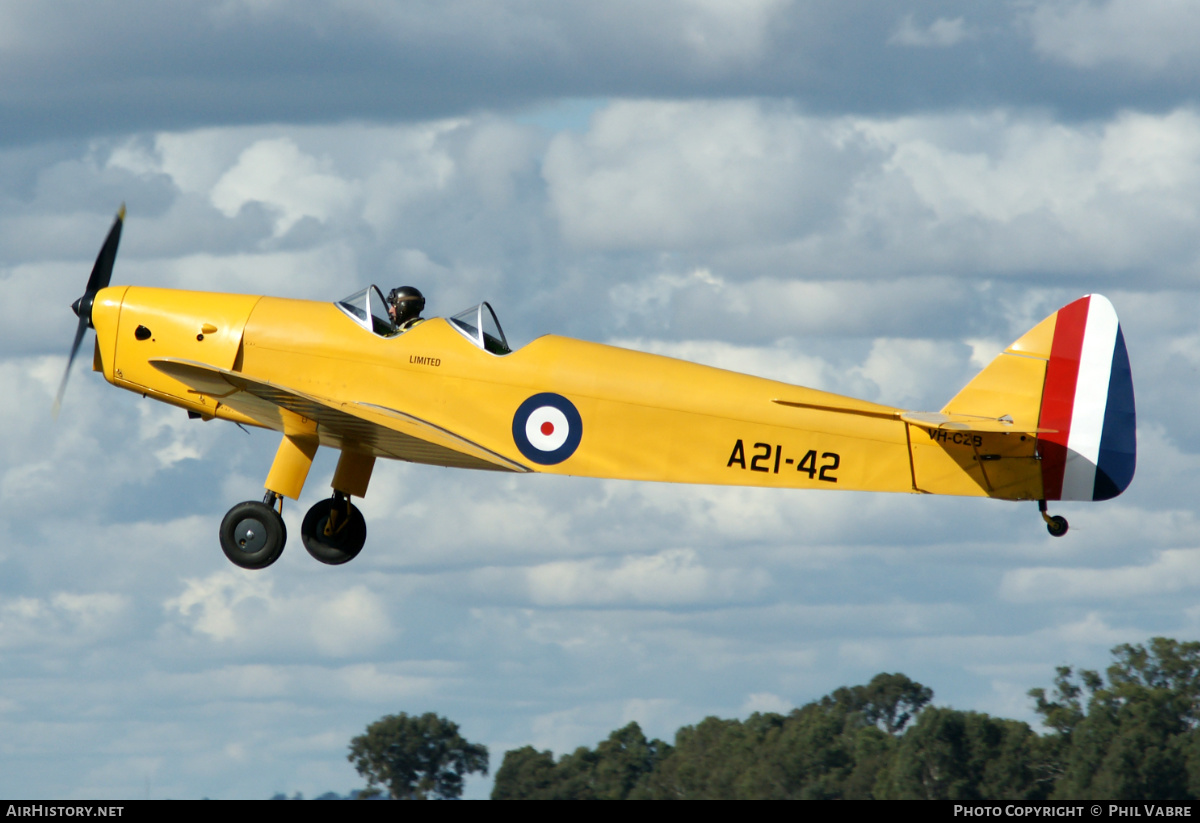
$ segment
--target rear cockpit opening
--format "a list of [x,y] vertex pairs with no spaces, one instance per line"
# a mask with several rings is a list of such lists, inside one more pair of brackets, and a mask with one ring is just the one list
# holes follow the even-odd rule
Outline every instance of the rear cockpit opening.
[[477,346],[495,355],[506,355],[511,351],[497,318],[490,304],[485,301],[473,307],[463,311],[449,318],[450,324],[461,334]]

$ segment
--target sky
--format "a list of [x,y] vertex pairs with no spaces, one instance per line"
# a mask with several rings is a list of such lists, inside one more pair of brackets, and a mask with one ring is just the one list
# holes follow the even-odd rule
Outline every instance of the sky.
[[[564,754],[634,720],[661,739],[705,717],[788,710],[881,672],[902,672],[935,690],[935,703],[1037,723],[1027,689],[1050,685],[1057,665],[1104,669],[1112,646],[1160,635],[1195,640],[1200,629],[1200,417],[1200,230],[1200,8],[1173,0],[1015,0],[991,3],[879,0],[444,1],[194,0],[180,3],[0,0],[0,386],[0,702],[0,796],[48,798],[261,798],[363,787],[346,757],[350,738],[384,714],[438,712],[491,751],[493,775],[506,750],[528,745]],[[639,349],[917,410],[936,410],[1009,342],[1081,294],[1106,294],[1124,325],[1138,406],[1138,471],[1130,490],[1112,502],[1052,505],[1072,523],[1068,536],[1051,539],[1033,504],[904,495],[787,491],[493,474],[380,462],[362,503],[369,543],[350,565],[320,566],[294,541],[270,569],[237,570],[220,553],[216,528],[232,504],[259,498],[279,435],[207,421],[109,386],[79,358],[58,420],[49,414],[77,321],[70,310],[119,204],[129,208],[113,282],[334,301],[369,284],[418,286],[437,316],[489,299],[514,345],[549,332]],[[337,455],[321,450],[300,502],[284,505],[289,534],[327,490]],[[491,776],[470,779],[467,796],[487,797]]]

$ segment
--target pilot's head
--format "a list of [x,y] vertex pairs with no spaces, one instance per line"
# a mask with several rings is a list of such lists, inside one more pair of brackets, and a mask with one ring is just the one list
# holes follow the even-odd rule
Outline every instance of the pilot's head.
[[424,297],[418,289],[408,286],[392,289],[388,296],[388,310],[397,326],[401,325],[409,320],[419,317],[425,306]]

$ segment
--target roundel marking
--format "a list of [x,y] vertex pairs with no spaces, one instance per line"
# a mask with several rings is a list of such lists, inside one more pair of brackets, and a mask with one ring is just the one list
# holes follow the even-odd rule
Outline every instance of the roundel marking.
[[514,415],[512,426],[513,440],[524,457],[541,465],[553,465],[563,462],[575,452],[582,438],[582,419],[576,407],[565,397],[552,393],[540,393],[530,397],[520,405]]

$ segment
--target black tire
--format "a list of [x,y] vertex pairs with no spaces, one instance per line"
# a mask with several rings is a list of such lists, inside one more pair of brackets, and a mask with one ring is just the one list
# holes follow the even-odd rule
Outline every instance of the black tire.
[[[328,565],[341,565],[355,558],[364,547],[367,534],[365,520],[358,508],[345,499],[330,498],[318,502],[307,512],[302,524],[302,540],[308,552],[317,560]],[[331,514],[333,523],[331,528]]]
[[228,511],[222,522],[219,533],[221,546],[228,559],[239,567],[252,570],[266,568],[276,561],[283,551],[286,541],[286,528],[280,515],[275,509],[261,502],[247,501],[236,505]]
[[1055,537],[1060,537],[1066,534],[1069,528],[1067,519],[1061,516],[1052,516],[1047,524],[1047,529],[1050,534]]

